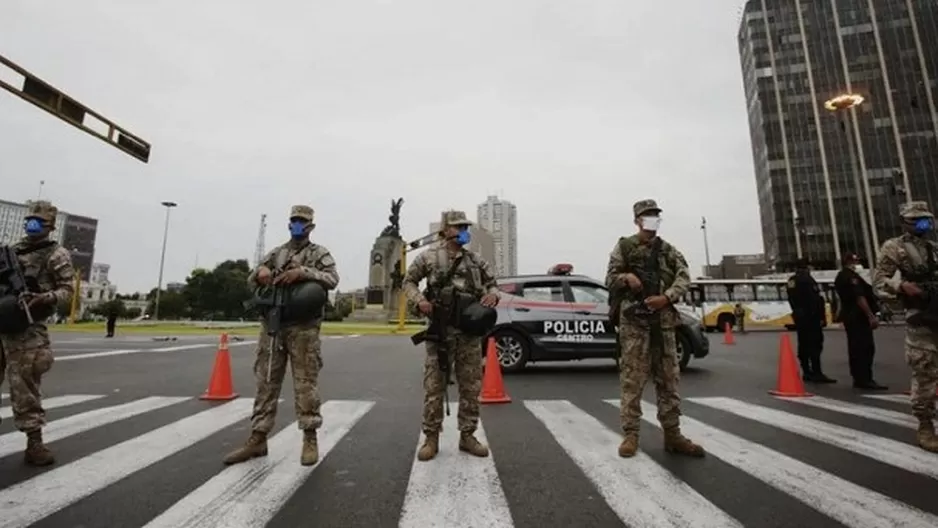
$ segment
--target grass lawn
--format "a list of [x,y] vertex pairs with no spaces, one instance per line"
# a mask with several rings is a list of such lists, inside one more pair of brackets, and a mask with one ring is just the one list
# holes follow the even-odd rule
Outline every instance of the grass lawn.
[[[153,323],[117,323],[117,332],[123,334],[192,335],[216,335],[224,332],[230,335],[239,335],[243,336],[256,335],[260,328],[259,324],[244,324],[234,323],[227,327],[224,323],[219,323],[215,326],[193,324]],[[424,328],[422,325],[410,324],[405,326],[403,330],[399,332],[397,324],[390,324],[339,322],[323,322],[321,335],[409,335],[417,332]],[[85,323],[50,325],[50,330],[54,332],[70,332],[105,333],[105,323]]]

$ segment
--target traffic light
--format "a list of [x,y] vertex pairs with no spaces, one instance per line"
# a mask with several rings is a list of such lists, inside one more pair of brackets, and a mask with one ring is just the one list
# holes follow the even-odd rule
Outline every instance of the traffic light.
[[[6,73],[6,76],[0,76],[0,87],[28,102],[48,112],[62,120],[108,143],[131,156],[145,163],[149,160],[151,145],[92,110],[0,55],[0,71]],[[19,78],[23,79],[18,87],[1,79]],[[98,130],[96,128],[106,128],[106,132]]]

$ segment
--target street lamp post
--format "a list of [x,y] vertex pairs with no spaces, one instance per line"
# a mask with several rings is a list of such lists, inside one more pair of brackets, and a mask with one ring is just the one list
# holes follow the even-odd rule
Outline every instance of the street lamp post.
[[701,228],[703,237],[705,254],[705,258],[707,269],[705,275],[709,276],[711,271],[711,264],[709,248],[707,228],[707,222],[705,217],[702,217]]
[[[866,253],[868,266],[875,265],[874,251],[878,250],[877,236],[875,232],[876,227],[871,198],[868,187],[868,182],[861,182],[858,155],[853,135],[855,126],[847,126],[847,117],[840,124],[846,138],[857,199],[860,210],[860,217],[864,248]],[[856,107],[863,103],[865,99],[859,94],[842,94],[828,100],[823,104],[827,110],[835,113],[844,111],[848,111],[852,120],[856,119],[855,111]],[[866,214],[862,213],[866,208]]]
[[160,204],[166,208],[165,221],[161,255],[159,271],[158,284],[155,297],[153,319],[155,321],[159,321],[159,316],[160,294],[162,286],[164,266],[167,241],[169,224],[170,210],[178,205],[177,203],[169,201],[165,201]]

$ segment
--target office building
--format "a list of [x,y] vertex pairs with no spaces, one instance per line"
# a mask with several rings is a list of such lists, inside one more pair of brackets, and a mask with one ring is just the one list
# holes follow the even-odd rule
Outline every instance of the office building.
[[495,249],[495,255],[492,262],[498,276],[505,276],[518,275],[518,256],[517,213],[516,206],[510,202],[492,195],[487,197],[486,201],[477,206],[477,223],[493,235]]
[[898,208],[909,199],[924,200],[938,207],[938,115],[935,96],[938,89],[938,4],[931,0],[750,0],[745,4],[740,24],[738,40],[748,114],[765,256],[778,270],[789,269],[798,256],[808,257],[817,268],[836,268],[842,253],[857,252],[869,267],[883,241],[900,233]]
[[[71,252],[73,265],[79,271],[82,281],[87,281],[91,278],[94,255],[97,225],[97,220],[93,218],[70,214],[60,210],[56,220],[56,229],[52,234],[53,239]],[[0,200],[0,244],[13,244],[20,240],[24,234],[23,230],[27,208],[26,204]]]
[[715,279],[752,279],[766,274],[771,271],[766,264],[765,257],[763,254],[738,254],[736,255],[723,255],[720,262],[716,264],[708,266],[704,265],[702,269],[704,277]]
[[[467,248],[476,252],[484,259],[490,263],[494,262],[496,251],[496,246],[492,234],[477,224],[470,227],[470,242]],[[440,227],[440,222],[430,223],[430,233],[435,233],[439,231]]]

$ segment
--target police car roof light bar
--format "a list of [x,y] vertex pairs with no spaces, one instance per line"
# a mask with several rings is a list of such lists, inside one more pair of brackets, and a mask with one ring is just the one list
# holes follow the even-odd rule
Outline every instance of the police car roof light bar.
[[561,263],[553,266],[548,270],[548,274],[557,276],[562,275],[570,275],[573,270],[573,265],[568,263]]
[[[151,147],[149,143],[134,135],[45,82],[0,54],[0,87],[83,131],[104,141],[144,163],[148,163]],[[14,80],[18,87],[3,80]]]

